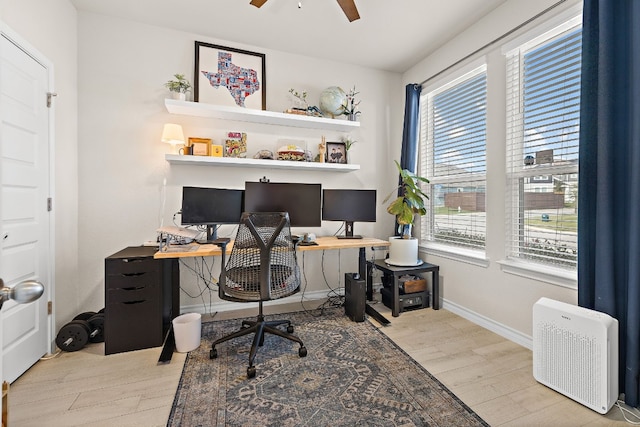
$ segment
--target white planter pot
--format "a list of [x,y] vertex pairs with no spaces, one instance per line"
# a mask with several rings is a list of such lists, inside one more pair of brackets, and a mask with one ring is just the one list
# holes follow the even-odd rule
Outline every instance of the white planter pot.
[[179,100],[181,101],[185,101],[186,99],[186,95],[185,93],[177,92],[172,92],[173,99]]
[[389,258],[384,261],[388,264],[398,266],[414,266],[422,264],[422,260],[418,259],[418,239],[414,238],[406,239],[399,237],[390,237],[389,240],[390,244],[389,251]]

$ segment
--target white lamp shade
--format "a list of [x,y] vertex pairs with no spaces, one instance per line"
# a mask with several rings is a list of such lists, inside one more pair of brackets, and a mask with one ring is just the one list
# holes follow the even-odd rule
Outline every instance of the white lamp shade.
[[185,141],[182,126],[177,124],[168,123],[164,125],[161,141],[166,143],[173,144],[171,145],[184,144]]

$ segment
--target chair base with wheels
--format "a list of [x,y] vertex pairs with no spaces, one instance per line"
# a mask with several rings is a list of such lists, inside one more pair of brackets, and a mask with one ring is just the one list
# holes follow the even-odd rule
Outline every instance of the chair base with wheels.
[[[219,344],[235,338],[255,333],[249,356],[249,365],[247,369],[247,378],[253,378],[256,376],[256,370],[254,362],[258,347],[263,346],[266,333],[273,334],[297,343],[300,345],[298,352],[299,357],[305,357],[307,354],[307,350],[301,339],[291,334],[295,331],[289,320],[280,320],[266,321],[263,314],[262,305],[262,301],[259,302],[259,312],[256,321],[252,321],[244,320],[240,329],[233,333],[218,339],[212,343],[212,347],[210,351],[210,359],[214,359],[218,357],[216,346]],[[286,324],[286,332],[276,327]]]

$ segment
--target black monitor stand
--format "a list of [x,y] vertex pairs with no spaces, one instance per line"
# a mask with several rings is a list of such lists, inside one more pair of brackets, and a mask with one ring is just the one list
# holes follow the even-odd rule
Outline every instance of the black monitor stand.
[[337,238],[340,239],[362,239],[362,235],[354,235],[353,232],[353,221],[345,221],[345,234],[343,235],[338,235]]
[[218,225],[216,224],[209,224],[207,225],[206,226],[206,243],[215,243],[216,240],[217,242],[217,231]]

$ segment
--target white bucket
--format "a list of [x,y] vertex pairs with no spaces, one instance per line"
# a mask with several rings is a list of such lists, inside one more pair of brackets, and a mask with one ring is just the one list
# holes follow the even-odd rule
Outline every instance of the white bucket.
[[188,313],[176,317],[172,322],[174,331],[176,350],[181,353],[185,353],[196,349],[200,346],[201,336],[201,314],[197,313]]

